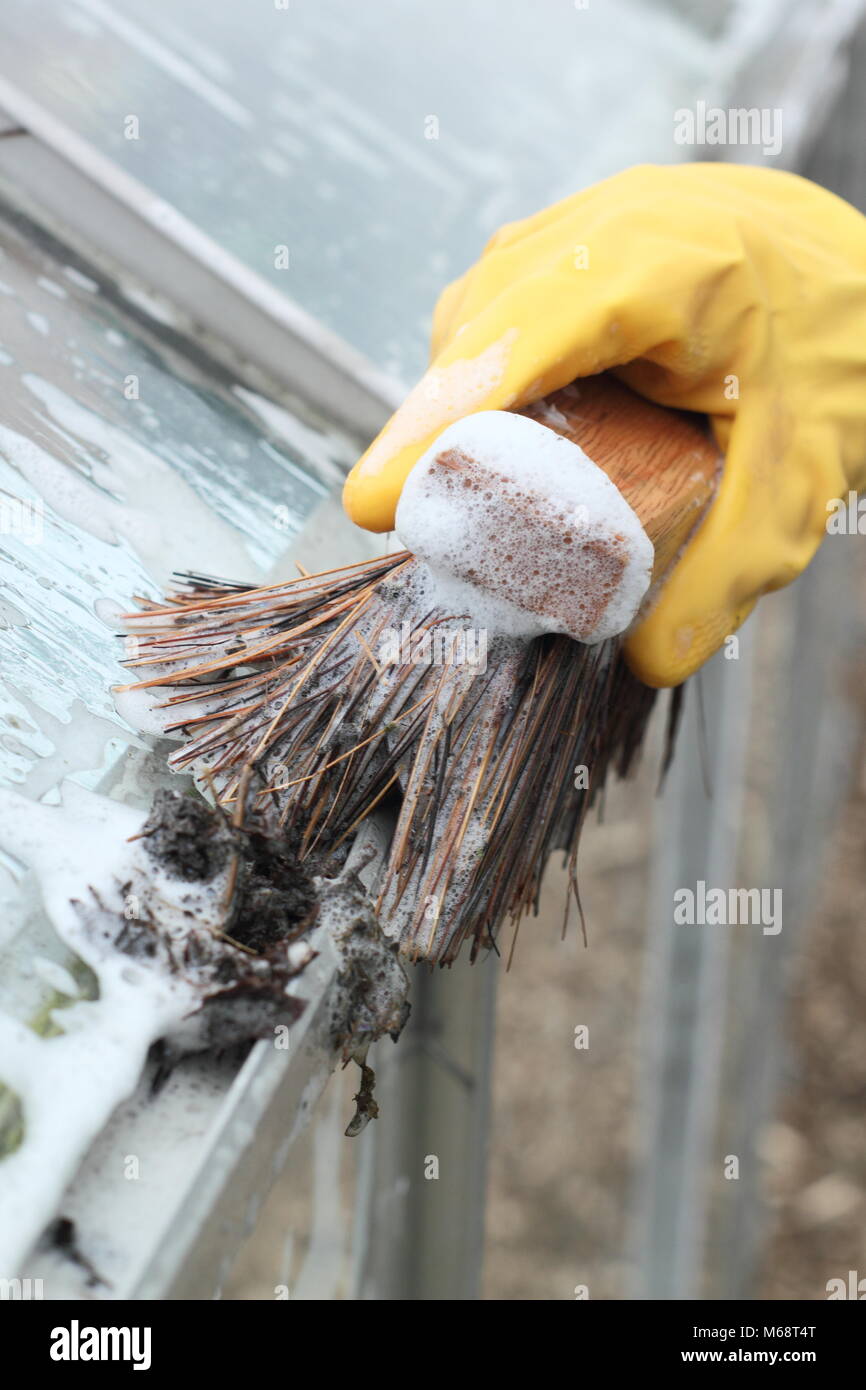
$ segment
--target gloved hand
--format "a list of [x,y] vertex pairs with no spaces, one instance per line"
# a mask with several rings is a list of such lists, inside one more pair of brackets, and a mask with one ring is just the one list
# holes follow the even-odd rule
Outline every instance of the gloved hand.
[[352,471],[343,499],[351,519],[374,532],[391,529],[402,484],[416,460],[448,423],[473,411],[523,406],[576,378],[611,368],[635,390],[661,404],[707,412],[726,460],[720,488],[712,507],[669,578],[655,607],[627,639],[626,654],[634,672],[650,686],[676,685],[696,670],[743,621],[761,594],[790,582],[807,564],[825,533],[827,502],[866,482],[866,218],[834,195],[793,174],[743,166],[690,164],[670,167],[642,166],[627,170],[495,235],[477,264],[443,293],[436,308],[430,369]]

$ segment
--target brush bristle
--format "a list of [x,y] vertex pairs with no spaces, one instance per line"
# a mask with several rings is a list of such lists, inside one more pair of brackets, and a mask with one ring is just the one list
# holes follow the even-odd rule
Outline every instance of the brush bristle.
[[222,801],[233,801],[245,769],[253,767],[280,808],[281,820],[301,857],[334,853],[374,807],[398,803],[397,822],[378,903],[380,922],[408,958],[450,964],[468,937],[473,951],[495,945],[501,927],[537,907],[542,871],[551,850],[567,852],[571,889],[577,899],[577,848],[584,816],[610,771],[626,776],[641,746],[656,694],[633,678],[622,660],[619,638],[586,647],[563,637],[541,637],[528,643],[493,635],[483,661],[466,659],[467,645],[477,638],[469,618],[430,606],[424,567],[405,551],[389,557],[263,589],[187,573],[161,606],[142,600],[142,611],[128,616],[137,654],[129,666],[154,668],[139,687],[166,687],[166,727],[184,729],[189,740],[172,758],[173,765],[211,777]]

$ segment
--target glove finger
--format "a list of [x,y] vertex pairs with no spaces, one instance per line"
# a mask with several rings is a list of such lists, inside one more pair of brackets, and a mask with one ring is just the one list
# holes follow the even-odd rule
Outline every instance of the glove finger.
[[431,365],[445,346],[452,334],[453,328],[466,287],[467,274],[451,282],[440,294],[435,305],[431,330],[430,353]]
[[[542,273],[504,280],[461,326],[347,478],[343,503],[354,522],[374,531],[391,530],[400,490],[413,464],[448,424],[476,410],[517,408],[575,380],[658,350],[669,363],[681,355],[690,330],[691,297],[673,297],[665,290],[670,276],[645,257],[635,257],[624,267],[600,242],[588,271],[576,267],[568,251]],[[738,249],[717,252],[708,249],[693,257],[692,274],[722,273]],[[666,237],[659,249],[671,268],[677,264],[681,250]],[[702,362],[703,376],[714,376]]]
[[762,594],[787,584],[806,566],[825,533],[828,498],[840,495],[844,479],[832,428],[799,417],[778,392],[754,387],[733,423],[723,422],[730,439],[718,496],[666,582],[653,608],[626,640],[625,656],[635,676],[653,687],[676,686],[697,670],[739,627]]

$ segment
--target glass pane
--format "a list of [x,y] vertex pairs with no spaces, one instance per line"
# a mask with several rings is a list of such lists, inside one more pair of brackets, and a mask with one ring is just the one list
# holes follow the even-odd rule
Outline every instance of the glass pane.
[[[103,609],[109,598],[125,603],[133,593],[153,593],[174,568],[191,567],[242,578],[267,577],[312,509],[331,491],[327,475],[352,456],[349,442],[285,413],[164,346],[152,327],[122,311],[111,292],[28,226],[8,218],[0,222],[0,292],[4,308],[0,340],[3,416],[0,426],[0,646],[2,650],[1,777],[39,797],[65,772],[100,768],[106,743],[120,727],[109,691],[119,648]],[[307,457],[262,418],[267,414],[307,445]]]
[[673,114],[711,74],[707,38],[673,7],[613,0],[598,5],[564,0],[538,7],[519,0],[441,0],[437,3],[269,0],[253,7],[226,0],[125,0],[121,10],[107,0],[7,0],[0,13],[0,40],[17,83],[261,274],[390,372],[410,381],[424,364],[429,312],[441,286],[471,263],[495,228],[639,159],[679,160],[685,151],[673,142]]

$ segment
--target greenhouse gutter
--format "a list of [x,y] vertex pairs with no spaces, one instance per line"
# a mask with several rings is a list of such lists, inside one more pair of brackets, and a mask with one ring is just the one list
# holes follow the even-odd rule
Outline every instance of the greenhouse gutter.
[[249,364],[275,384],[299,396],[357,435],[371,437],[379,431],[404,394],[401,385],[377,370],[368,360],[219,245],[164,200],[156,196],[5,78],[0,76],[0,169],[54,221],[83,241],[89,255],[109,257],[116,265],[131,267],[142,282],[189,318],[191,332],[207,334],[207,347],[219,357],[230,346],[233,366]]
[[[336,982],[336,962],[317,961],[315,993],[286,1054],[257,1044],[240,1070],[206,1054],[186,1060],[159,1093],[151,1093],[152,1067],[96,1140],[66,1193],[60,1214],[73,1222],[78,1238],[111,1280],[93,1282],[87,1268],[33,1230],[34,1245],[18,1275],[44,1281],[47,1298],[218,1298],[239,1249],[254,1226],[263,1198],[295,1147],[338,1060],[322,1029]],[[0,173],[20,209],[93,264],[102,264],[141,310],[140,289],[154,293],[154,322],[177,332],[184,351],[195,344],[251,387],[275,399],[285,390],[295,407],[315,406],[359,440],[377,431],[401,396],[401,388],[173,211],[0,77]],[[462,1297],[477,1295],[483,1246],[486,1133],[496,972],[478,969],[450,978],[421,974],[413,978],[413,1015],[403,1047],[385,1050],[376,1061],[383,1117],[361,1137],[352,1288],[355,1297]],[[424,1182],[406,1187],[405,1164],[420,1143],[422,1152],[440,1151],[457,1184]],[[132,1188],[117,1167],[117,1153],[137,1156],[148,1179]],[[385,852],[384,828],[371,822],[359,836],[359,848],[372,832],[381,842],[363,877],[375,874]],[[412,1235],[424,1230],[434,1243],[433,1258],[423,1259]],[[120,1206],[131,1220],[116,1220]]]

